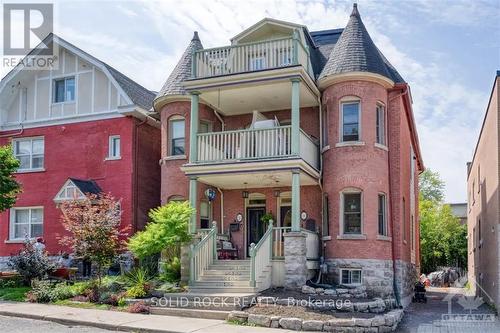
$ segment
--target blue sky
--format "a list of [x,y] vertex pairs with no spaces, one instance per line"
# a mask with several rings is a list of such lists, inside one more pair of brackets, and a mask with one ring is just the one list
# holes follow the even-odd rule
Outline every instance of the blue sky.
[[[447,184],[446,199],[451,202],[466,201],[466,162],[471,159],[492,86],[494,75],[500,67],[500,0],[439,1],[435,0],[379,1],[359,0],[358,5],[361,16],[375,43],[411,86],[416,119],[424,161],[427,167],[439,172]],[[65,39],[118,69],[149,89],[159,90],[191,38],[194,30],[198,31],[205,47],[226,46],[231,37],[264,17],[269,17],[308,25],[310,31],[345,27],[354,1],[313,1],[279,0],[253,1],[222,0],[200,1],[191,0],[137,1],[66,1],[56,2],[55,32]],[[7,69],[2,68],[0,74],[4,75]]]

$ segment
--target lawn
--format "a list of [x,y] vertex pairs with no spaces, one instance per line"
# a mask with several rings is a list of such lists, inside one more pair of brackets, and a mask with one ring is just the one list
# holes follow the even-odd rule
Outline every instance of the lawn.
[[32,288],[28,287],[10,287],[6,288],[0,288],[0,300],[7,301],[25,301],[25,294]]

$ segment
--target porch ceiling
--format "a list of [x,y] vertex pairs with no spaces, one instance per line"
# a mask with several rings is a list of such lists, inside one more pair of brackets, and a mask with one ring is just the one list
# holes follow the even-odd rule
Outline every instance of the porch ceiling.
[[255,110],[262,112],[274,110],[291,109],[292,89],[291,78],[301,78],[300,93],[300,107],[308,107],[317,106],[319,93],[314,83],[304,71],[300,65],[295,67],[261,71],[194,80],[183,82],[187,90],[192,91],[199,91],[201,100],[218,110],[222,115],[234,115],[250,113]]
[[[224,189],[244,189],[268,187],[287,187],[292,185],[292,174],[289,170],[287,171],[248,172],[214,175],[205,175],[199,176],[198,181],[206,184]],[[300,174],[300,179],[301,185],[316,185],[318,181],[306,173],[301,171]]]

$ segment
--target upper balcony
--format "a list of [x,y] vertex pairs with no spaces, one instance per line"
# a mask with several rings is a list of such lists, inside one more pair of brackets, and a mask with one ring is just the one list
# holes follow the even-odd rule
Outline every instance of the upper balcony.
[[198,50],[193,54],[192,69],[192,79],[198,79],[268,70],[297,66],[301,65],[311,78],[314,78],[308,49],[295,33],[294,36],[249,43],[240,44],[222,47]]

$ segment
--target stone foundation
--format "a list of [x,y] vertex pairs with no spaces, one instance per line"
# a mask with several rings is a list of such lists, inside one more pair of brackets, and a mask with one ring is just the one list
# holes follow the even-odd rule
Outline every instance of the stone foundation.
[[308,275],[306,255],[306,235],[300,232],[289,232],[284,235],[284,245],[285,267],[285,276],[284,287],[290,289],[300,289],[305,283],[307,281]]
[[[340,273],[340,269],[345,268],[356,268],[362,270],[362,284],[366,289],[369,297],[388,297],[393,296],[394,292],[393,287],[393,268],[392,260],[360,259],[327,259],[326,262],[328,266],[328,278],[330,283],[341,284]],[[396,260],[396,276],[397,288],[400,298],[401,305],[406,306],[410,303],[412,298],[414,285],[417,279],[417,274],[415,265],[401,260]]]

